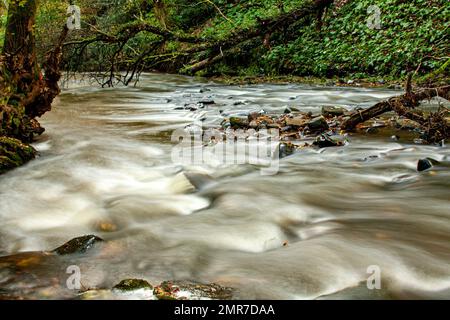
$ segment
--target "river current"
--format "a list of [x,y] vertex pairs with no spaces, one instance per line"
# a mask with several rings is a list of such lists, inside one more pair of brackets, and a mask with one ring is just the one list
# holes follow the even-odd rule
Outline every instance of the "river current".
[[[260,111],[281,113],[288,106],[315,113],[324,105],[341,106],[351,109],[368,106],[400,92],[386,89],[340,88],[292,84],[230,86],[182,76],[145,74],[136,87],[101,88],[83,83],[73,83],[63,90],[52,110],[41,119],[46,131],[33,146],[40,152],[37,159],[22,167],[0,177],[0,255],[4,256],[30,251],[50,250],[73,238],[87,234],[95,234],[113,244],[105,254],[78,258],[73,264],[83,265],[83,285],[87,287],[111,286],[125,278],[143,278],[153,283],[174,279],[216,283],[236,289],[236,298],[252,299],[417,298],[450,298],[450,148],[415,144],[407,138],[394,141],[383,135],[350,135],[344,147],[319,149],[307,148],[280,160],[278,172],[272,175],[262,175],[259,165],[212,162],[192,165],[174,162],[172,132],[199,121],[209,126],[220,125],[224,115]],[[442,163],[429,171],[417,172],[417,161],[426,156]],[[370,290],[366,282],[375,270],[380,273],[381,288]],[[39,267],[48,278],[61,267],[56,263]],[[184,108],[203,100],[214,100],[215,104],[206,104],[191,110]]]

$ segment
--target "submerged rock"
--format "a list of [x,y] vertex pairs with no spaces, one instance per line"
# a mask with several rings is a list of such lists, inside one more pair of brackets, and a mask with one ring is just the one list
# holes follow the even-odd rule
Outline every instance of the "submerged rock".
[[113,289],[124,291],[132,291],[142,289],[149,289],[149,290],[153,289],[153,286],[145,280],[141,279],[127,279],[123,280],[118,284],[113,287]]
[[370,127],[366,129],[365,132],[369,134],[377,134],[379,131],[380,130],[376,127]]
[[215,101],[214,100],[206,99],[204,100],[202,100],[197,103],[201,104],[206,105],[211,105],[215,104]]
[[417,170],[420,172],[427,170],[433,167],[433,165],[435,165],[439,164],[439,162],[433,159],[429,158],[423,158],[425,159],[420,159],[417,164]]
[[95,244],[104,240],[94,235],[88,235],[76,238],[69,241],[61,246],[57,248],[52,251],[59,255],[63,255],[79,253],[84,253],[94,246]]
[[409,119],[402,118],[398,118],[395,122],[395,127],[401,130],[420,130],[421,126],[416,122]]
[[177,107],[173,109],[176,110],[185,110],[192,111],[196,111],[199,109],[196,106],[187,104],[182,107]]

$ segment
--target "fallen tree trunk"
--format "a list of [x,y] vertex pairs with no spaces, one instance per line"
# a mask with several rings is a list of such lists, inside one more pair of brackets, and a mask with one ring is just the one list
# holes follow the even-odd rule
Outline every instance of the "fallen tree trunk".
[[307,1],[302,7],[291,11],[291,12],[281,14],[271,19],[261,20],[254,26],[247,29],[240,30],[231,33],[227,39],[200,44],[197,48],[198,51],[203,51],[210,50],[208,58],[204,59],[190,67],[185,68],[185,70],[190,70],[192,74],[208,67],[221,60],[220,56],[221,52],[229,50],[241,44],[242,43],[255,38],[264,36],[291,25],[303,18],[313,15],[323,10],[323,4],[319,1]]
[[417,92],[407,92],[401,96],[393,97],[385,101],[380,102],[369,108],[361,111],[356,111],[341,125],[341,129],[348,131],[352,130],[359,124],[390,111],[395,111],[398,115],[403,116],[418,123],[426,129],[429,142],[436,142],[447,138],[450,132],[450,128],[446,121],[444,116],[438,113],[432,114],[427,118],[419,114],[412,111],[412,109],[420,105],[421,101],[437,97],[441,97],[450,101],[450,85],[436,88],[429,88],[423,89]]
[[425,124],[426,119],[406,109],[407,108],[413,108],[418,106],[422,100],[430,99],[434,97],[439,96],[448,100],[450,96],[449,92],[450,90],[450,86],[444,86],[446,87],[424,89],[416,93],[404,94],[398,97],[393,97],[386,101],[383,101],[365,110],[355,112],[342,124],[341,128],[344,130],[352,130],[359,124],[390,111],[394,111],[421,124]]

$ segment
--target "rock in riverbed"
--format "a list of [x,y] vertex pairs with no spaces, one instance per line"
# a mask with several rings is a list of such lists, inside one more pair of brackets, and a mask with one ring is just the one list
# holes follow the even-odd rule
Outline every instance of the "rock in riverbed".
[[310,131],[315,132],[322,132],[329,129],[329,126],[326,120],[323,116],[319,116],[314,118],[307,123],[307,125]]
[[287,117],[285,122],[287,127],[288,126],[297,127],[301,127],[305,126],[308,121],[308,119],[302,116],[295,116],[297,117],[288,118]]
[[166,281],[154,288],[154,295],[160,300],[198,300],[209,299],[228,300],[232,298],[233,292],[231,288],[226,288],[214,283],[205,285],[186,281]]
[[433,165],[435,165],[439,164],[439,162],[433,159],[429,158],[419,159],[417,166],[417,170],[420,172],[427,170],[433,167]]
[[326,117],[336,117],[344,115],[344,113],[348,111],[348,110],[342,107],[329,106],[325,106],[323,107],[322,108],[322,115]]
[[279,158],[281,159],[291,155],[295,152],[296,147],[291,143],[281,143],[279,146]]
[[52,251],[60,255],[63,255],[79,253],[84,253],[92,247],[97,243],[104,240],[94,235],[87,235],[85,236],[79,237],[71,240],[63,245],[57,248]]
[[215,101],[211,99],[206,99],[199,101],[198,104],[207,105],[211,105],[215,104]]
[[153,286],[145,280],[141,279],[127,279],[123,280],[118,284],[113,287],[113,289],[124,291],[130,291],[142,289],[153,289]]
[[247,117],[233,116],[229,119],[230,124],[233,129],[245,128],[248,127],[249,123],[249,122]]
[[312,144],[320,148],[334,147],[341,146],[344,144],[342,141],[338,141],[333,139],[329,136],[326,134],[324,134],[320,136]]

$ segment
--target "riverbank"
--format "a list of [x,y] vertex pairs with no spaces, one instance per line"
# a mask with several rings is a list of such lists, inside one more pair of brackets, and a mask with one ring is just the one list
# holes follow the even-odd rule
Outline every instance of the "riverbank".
[[307,77],[283,75],[275,76],[228,76],[225,75],[221,76],[212,76],[207,79],[223,84],[232,85],[265,84],[302,84],[317,85],[333,87],[350,87],[373,88],[382,88],[400,90],[404,88],[405,79],[385,79],[381,77],[365,78],[361,79],[347,78],[331,78]]

